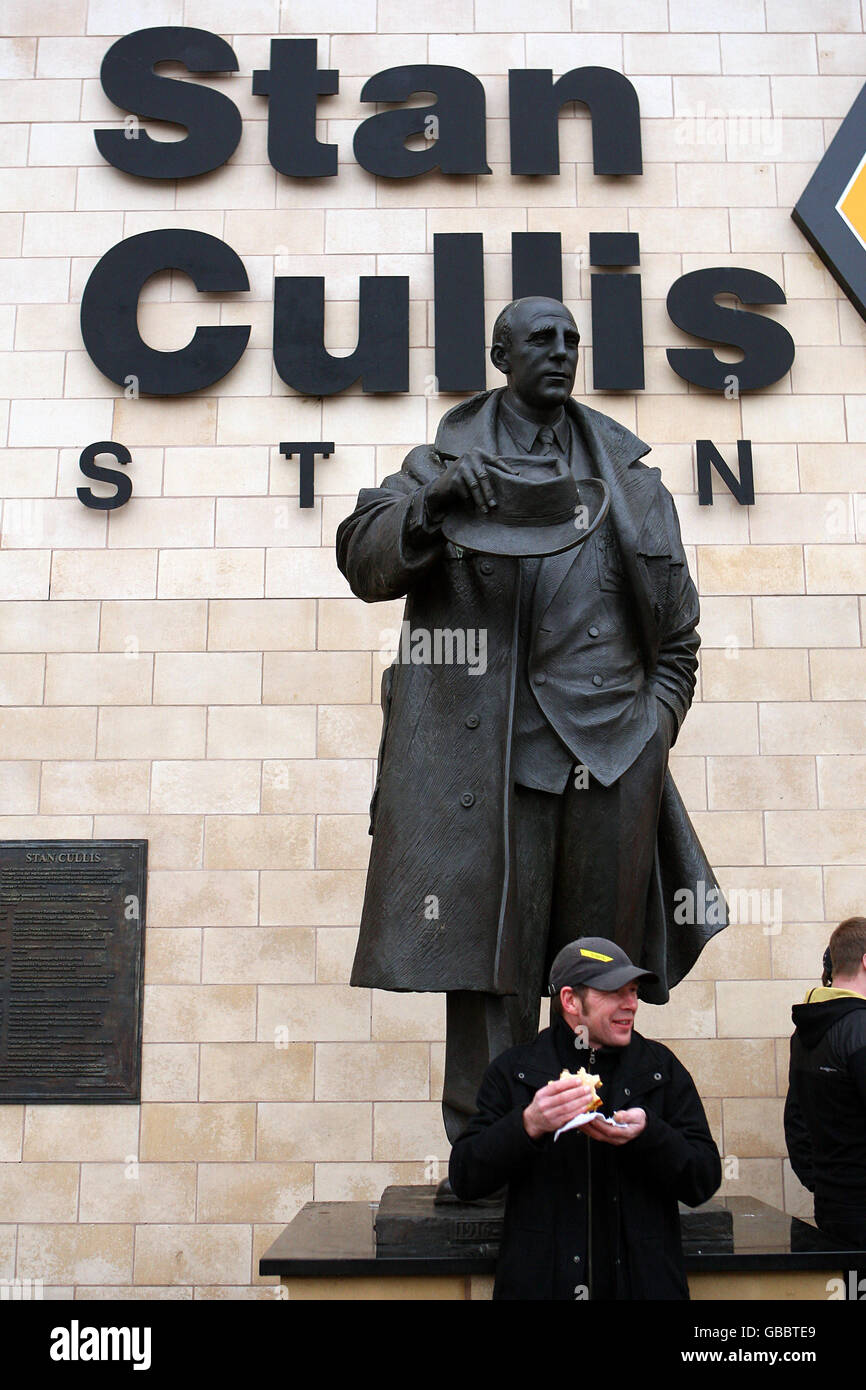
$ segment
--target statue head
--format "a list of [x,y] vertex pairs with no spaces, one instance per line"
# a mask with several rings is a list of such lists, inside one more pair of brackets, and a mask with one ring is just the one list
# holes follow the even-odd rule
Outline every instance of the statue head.
[[521,404],[536,412],[556,412],[570,396],[574,385],[580,336],[571,312],[559,301],[548,297],[534,296],[511,301],[499,315],[494,326],[491,359],[496,368],[506,375],[509,389]]

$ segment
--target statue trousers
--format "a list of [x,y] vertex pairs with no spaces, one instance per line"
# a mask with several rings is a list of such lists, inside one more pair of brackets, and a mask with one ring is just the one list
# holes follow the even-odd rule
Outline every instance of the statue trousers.
[[561,796],[516,785],[513,800],[512,872],[516,883],[520,990],[517,996],[499,996],[473,991],[451,991],[447,997],[446,1059],[442,1103],[446,1132],[452,1144],[474,1114],[477,1092],[488,1064],[508,1048],[534,1040],[538,1030],[540,996],[548,991],[545,971],[560,948],[580,936],[604,936],[617,942],[637,965],[641,959],[648,893],[656,854],[658,817],[669,752],[671,723],[660,715],[658,728],[632,765],[608,788],[588,775],[588,785],[581,787],[573,777]]

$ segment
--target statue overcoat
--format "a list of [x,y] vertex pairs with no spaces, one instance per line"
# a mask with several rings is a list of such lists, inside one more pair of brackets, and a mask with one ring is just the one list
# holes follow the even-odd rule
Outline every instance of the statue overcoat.
[[[371,814],[372,849],[352,985],[402,991],[470,990],[509,995],[516,991],[514,895],[509,881],[512,783],[510,764],[515,695],[519,560],[461,550],[449,542],[416,546],[407,533],[407,513],[414,494],[447,467],[442,455],[459,456],[475,445],[494,456],[499,389],[474,396],[445,414],[433,445],[412,449],[399,472],[359,494],[356,509],[337,530],[337,560],[355,595],[370,603],[406,596],[405,620],[412,631],[486,629],[486,670],[481,675],[469,664],[412,663],[405,649],[382,679],[383,727]],[[566,408],[579,425],[596,471],[610,486],[612,523],[633,598],[647,680],[682,723],[692,698],[697,665],[699,604],[683,550],[675,507],[658,471],[640,462],[650,447],[611,418],[570,399]],[[668,771],[663,793],[641,964],[657,973],[661,983],[643,991],[649,1002],[665,1002],[669,990],[690,970],[707,940],[726,924],[726,909],[710,866]],[[530,672],[545,668],[545,631],[570,618],[557,609],[557,594],[577,549],[542,560],[534,594]],[[719,900],[708,921],[680,922],[684,887],[695,894],[696,907]]]

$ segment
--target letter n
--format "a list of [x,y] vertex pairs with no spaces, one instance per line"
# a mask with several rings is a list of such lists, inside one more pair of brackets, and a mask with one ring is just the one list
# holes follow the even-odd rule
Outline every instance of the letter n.
[[740,505],[752,505],[755,501],[751,440],[737,440],[739,479],[730,469],[719,452],[710,440],[702,439],[696,441],[696,448],[699,501],[700,506],[713,505],[712,476],[711,469],[715,468]]

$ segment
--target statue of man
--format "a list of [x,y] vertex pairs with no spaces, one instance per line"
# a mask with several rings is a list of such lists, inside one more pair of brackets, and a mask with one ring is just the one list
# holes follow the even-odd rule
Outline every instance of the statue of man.
[[[694,694],[700,606],[683,551],[674,503],[657,470],[640,462],[649,447],[618,422],[571,399],[580,337],[571,312],[557,300],[532,296],[509,304],[495,322],[491,359],[508,384],[457,404],[440,421],[434,446],[413,448],[398,473],[362,493],[337,536],[337,561],[356,595],[370,603],[407,596],[401,651],[383,678],[383,729],[371,816],[372,852],[352,984],[398,991],[447,991],[447,1032],[443,1114],[452,1143],[473,1114],[478,1085],[491,1058],[536,1036],[543,983],[558,950],[577,936],[609,937],[660,981],[643,991],[649,1002],[663,1003],[726,917],[714,877],[668,771],[668,755]],[[611,502],[605,522],[556,554],[515,544],[484,549],[483,533],[502,513],[501,469],[530,475],[536,459],[567,470],[577,483],[601,479]],[[476,653],[483,633],[484,664],[453,660],[455,633]],[[473,521],[473,549],[446,539],[457,517]],[[682,892],[712,909],[696,921]]]

